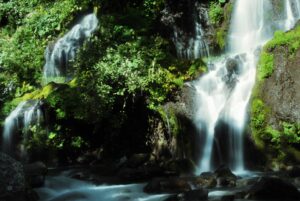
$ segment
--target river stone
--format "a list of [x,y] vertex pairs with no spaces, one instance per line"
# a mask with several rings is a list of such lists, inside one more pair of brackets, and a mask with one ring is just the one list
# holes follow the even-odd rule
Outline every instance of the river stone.
[[3,200],[8,201],[21,201],[25,200],[25,178],[22,164],[9,156],[3,153],[0,153],[0,200],[3,201]]
[[185,178],[156,178],[152,180],[144,187],[144,192],[149,193],[179,193],[188,191],[192,190],[190,184],[189,180],[188,180]]
[[262,200],[299,200],[300,198],[300,194],[295,186],[287,181],[284,180],[279,178],[273,177],[262,177],[251,187],[246,196],[247,199]]

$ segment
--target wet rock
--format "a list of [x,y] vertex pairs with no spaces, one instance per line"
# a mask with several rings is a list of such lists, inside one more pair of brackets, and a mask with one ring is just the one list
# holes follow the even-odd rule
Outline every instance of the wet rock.
[[211,188],[216,187],[217,183],[217,181],[215,175],[211,172],[206,172],[202,173],[199,177],[195,178],[194,185],[197,187]]
[[141,154],[135,154],[130,157],[126,162],[125,166],[132,168],[136,168],[142,165],[149,160],[150,156],[149,154],[139,153]]
[[195,168],[194,165],[191,160],[185,159],[178,159],[176,160],[170,160],[163,164],[162,167],[165,171],[169,172],[171,173],[172,171],[174,175],[179,175],[179,173],[188,174],[192,172],[193,172],[194,168]]
[[279,178],[271,177],[262,177],[254,184],[248,192],[246,196],[247,199],[264,200],[299,200],[300,198],[300,194],[295,186],[287,181],[284,180]]
[[45,177],[47,173],[47,169],[46,165],[42,162],[35,162],[35,163],[24,165],[24,170],[27,182],[28,182],[30,186],[34,187],[34,188],[43,186],[45,181]]
[[222,187],[231,187],[236,186],[237,176],[233,174],[231,170],[227,167],[225,166],[221,166],[217,169],[216,169],[214,173],[217,181],[217,186]]
[[237,178],[237,176],[232,173],[232,172],[227,166],[223,165],[221,166],[220,167],[216,169],[214,173],[216,177],[230,177]]
[[193,190],[189,191],[176,195],[174,195],[166,199],[165,201],[204,201],[208,200],[208,191],[204,189],[196,189],[198,190]]
[[239,68],[239,64],[237,60],[232,58],[228,58],[230,59],[227,59],[226,63],[226,67],[227,71],[230,75],[234,73],[238,73]]
[[156,166],[140,166],[142,167],[134,168],[127,168],[127,167],[120,169],[118,173],[117,174],[120,179],[125,182],[143,182],[154,177],[156,177],[163,176],[164,174],[163,170],[160,168]]
[[30,188],[27,188],[26,193],[26,201],[38,201],[40,200],[39,196],[37,192]]
[[258,179],[258,177],[253,177],[255,178],[248,178],[238,179],[236,182],[236,186],[239,187],[244,187],[252,185],[256,183]]
[[225,195],[221,197],[220,201],[234,201],[235,199],[235,195]]
[[298,178],[294,178],[293,183],[297,188],[300,188],[300,177],[296,177]]
[[179,193],[187,191],[192,190],[190,184],[186,179],[182,178],[163,178],[165,179],[160,178],[156,178],[152,180],[145,186],[144,191],[147,193]]
[[25,200],[26,189],[25,178],[22,164],[5,154],[1,153],[0,154],[0,200],[7,201],[21,201]]
[[300,177],[300,166],[291,166],[290,168],[289,166],[287,172],[288,176],[293,177]]
[[208,191],[204,189],[196,189],[198,190],[193,190],[185,192],[179,195],[179,197],[181,197],[183,201],[204,201],[208,200]]

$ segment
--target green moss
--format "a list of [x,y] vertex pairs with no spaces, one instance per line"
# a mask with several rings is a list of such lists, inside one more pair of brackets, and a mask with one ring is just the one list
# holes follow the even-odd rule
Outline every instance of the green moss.
[[227,37],[230,24],[231,17],[233,9],[233,3],[229,2],[223,5],[222,7],[223,3],[221,2],[213,2],[215,3],[211,3],[209,11],[209,18],[215,29],[215,34],[213,39],[220,50],[224,50],[224,49],[226,45]]
[[216,37],[216,41],[220,48],[223,49],[225,48],[226,44],[227,31],[225,29],[221,28],[222,29],[217,30]]
[[213,1],[210,5],[208,15],[209,13],[209,18],[211,23],[215,25],[220,23],[220,22],[223,18],[224,13],[223,8],[222,8],[220,3],[214,2]]
[[274,49],[276,47],[280,46],[284,46],[288,48],[290,55],[293,55],[297,49],[298,50],[300,47],[300,26],[299,26],[294,29],[290,31],[285,33],[286,32],[279,31],[275,32],[274,37],[271,41],[267,43],[266,48],[270,50]]
[[264,142],[262,138],[263,134],[265,130],[266,124],[266,119],[268,114],[267,109],[265,105],[261,99],[256,98],[252,101],[251,110],[251,128],[253,137],[255,142],[258,147],[258,148],[262,149],[265,147]]
[[264,49],[262,53],[261,54],[260,60],[258,65],[258,69],[257,76],[259,81],[261,81],[266,78],[272,75],[274,68],[273,70],[274,62],[274,55],[272,53],[266,52],[268,51]]

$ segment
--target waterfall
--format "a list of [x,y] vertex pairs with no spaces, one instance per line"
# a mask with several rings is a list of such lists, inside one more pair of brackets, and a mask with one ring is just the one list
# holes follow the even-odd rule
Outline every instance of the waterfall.
[[200,8],[189,12],[193,12],[192,19],[192,21],[194,29],[191,33],[186,33],[180,28],[175,25],[173,25],[173,35],[172,39],[176,49],[177,55],[180,58],[191,59],[195,59],[209,56],[209,50],[205,37],[203,24],[200,22],[204,21],[207,22],[208,20],[208,15],[207,10],[198,5],[196,1],[195,6]]
[[43,119],[43,114],[40,108],[40,101],[35,100],[31,100],[29,101],[25,101],[20,103],[10,114],[5,120],[4,126],[2,143],[3,143],[2,147],[4,152],[8,153],[13,155],[14,149],[13,145],[14,141],[14,134],[16,134],[17,133],[19,129],[23,129],[24,132],[23,141],[27,141],[29,136],[28,135],[30,128],[30,126],[35,125],[37,125],[41,123]]
[[[45,55],[46,62],[44,68],[44,78],[46,83],[52,81],[50,80],[54,78],[66,76],[67,66],[68,68],[68,62],[74,59],[77,50],[82,44],[86,38],[90,37],[91,35],[96,29],[98,25],[98,20],[95,14],[87,15],[77,24],[64,36],[61,38],[53,45],[48,46],[46,50]],[[43,114],[41,109],[39,100],[29,100],[20,103],[10,114],[5,120],[3,134],[3,138],[2,143],[3,151],[10,154],[13,154],[14,134],[16,134],[20,128],[23,132],[23,142],[27,141],[29,137],[30,126],[35,125],[39,125],[43,120]],[[23,150],[26,152],[26,149]]]
[[95,14],[88,14],[66,34],[61,38],[53,45],[49,45],[46,50],[45,54],[45,58],[46,62],[44,68],[44,78],[46,83],[50,81],[54,78],[66,76],[67,72],[68,63],[75,58],[76,50],[81,46],[85,39],[91,36],[91,35],[96,29],[98,25],[98,20]]
[[195,100],[196,104],[194,121],[198,128],[201,136],[203,147],[197,173],[212,170],[214,158],[213,151],[214,144],[219,145],[223,142],[216,142],[216,127],[219,122],[224,122],[229,128],[229,137],[226,150],[218,151],[222,153],[228,152],[230,156],[227,162],[228,166],[235,171],[240,172],[245,171],[243,147],[243,138],[244,128],[247,117],[247,107],[251,95],[251,91],[255,83],[256,70],[256,66],[258,59],[258,51],[267,41],[271,39],[276,30],[281,30],[286,31],[292,28],[300,16],[300,0],[288,0],[280,11],[279,17],[276,18],[275,9],[272,0],[237,0],[235,2],[228,40],[228,51],[219,60],[211,62],[209,72],[193,82],[196,91]]

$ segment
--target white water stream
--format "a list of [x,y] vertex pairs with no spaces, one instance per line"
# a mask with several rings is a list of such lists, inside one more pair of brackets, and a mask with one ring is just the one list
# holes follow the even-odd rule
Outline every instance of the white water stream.
[[[68,62],[74,58],[77,50],[86,38],[90,37],[91,35],[96,29],[98,25],[98,20],[95,14],[88,14],[66,34],[61,38],[52,46],[51,45],[47,47],[45,55],[46,62],[44,68],[44,79],[45,83],[51,82],[53,78],[66,76],[66,71],[68,66]],[[30,126],[40,124],[43,115],[40,106],[40,101],[34,100],[29,100],[20,103],[10,114],[5,120],[3,133],[2,138],[2,148],[4,152],[14,155],[16,148],[12,146],[14,144],[13,140],[14,136],[19,130],[23,129],[23,141],[27,141]],[[21,147],[21,151],[25,153],[27,151]]]
[[69,62],[75,58],[76,51],[82,44],[85,39],[89,38],[96,29],[98,25],[98,20],[95,14],[88,14],[66,34],[61,38],[53,45],[49,45],[46,50],[45,56],[46,62],[44,68],[44,77],[46,84],[52,79],[58,77],[62,77],[66,76],[68,65]]
[[139,201],[162,201],[166,199],[169,195],[164,194],[158,195],[149,195],[143,192],[144,184],[138,184],[116,185],[95,185],[87,182],[74,179],[68,177],[68,172],[64,172],[64,173],[58,176],[51,176],[46,179],[45,186],[35,190],[38,192],[41,201],[118,201],[122,200]]
[[[241,172],[245,171],[243,148],[243,133],[244,127],[247,117],[247,107],[255,81],[256,71],[256,66],[259,54],[259,48],[263,46],[267,41],[271,39],[276,30],[281,30],[286,31],[292,28],[300,16],[300,0],[292,0],[282,1],[282,8],[275,9],[273,0],[236,0],[235,3],[228,40],[228,50],[221,60],[212,62],[208,73],[192,83],[197,91],[195,99],[197,103],[195,122],[201,132],[201,137],[204,142],[201,158],[199,162],[197,173],[212,170],[213,156],[213,149],[215,138],[215,129],[219,121],[225,122],[230,128],[229,141],[228,146],[226,151],[230,154],[229,160],[227,165],[236,172]],[[231,70],[226,67],[229,59],[235,61],[237,69]]]
[[4,128],[2,139],[2,148],[4,152],[10,154],[15,154],[12,152],[16,151],[14,147],[13,148],[14,143],[13,141],[14,135],[19,129],[23,129],[23,136],[22,138],[24,142],[29,139],[28,138],[28,133],[30,129],[30,126],[35,125],[37,125],[41,123],[43,119],[43,114],[40,108],[40,101],[35,100],[31,100],[29,101],[25,101],[20,103],[16,108],[16,109],[11,112],[9,116],[5,119]]

